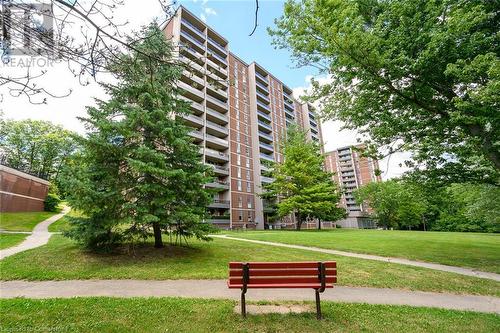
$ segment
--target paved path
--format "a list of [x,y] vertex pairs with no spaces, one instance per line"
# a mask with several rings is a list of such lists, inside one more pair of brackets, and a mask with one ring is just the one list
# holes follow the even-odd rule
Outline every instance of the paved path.
[[58,220],[70,211],[70,207],[65,207],[62,212],[51,217],[41,222],[35,226],[32,233],[21,243],[15,246],[6,249],[0,250],[0,260],[12,255],[47,244],[52,234],[48,230],[48,226]]
[[[40,282],[20,281],[1,281],[0,286],[0,298],[24,297],[31,298],[61,298],[98,296],[121,297],[178,297],[228,299],[239,300],[241,291],[227,288],[226,280],[167,280],[163,281],[147,280],[66,280],[64,281],[44,281]],[[336,287],[332,289],[327,289],[321,296],[323,300],[342,302],[417,306],[418,307],[433,307],[458,310],[466,310],[480,312],[500,313],[500,298],[485,296],[459,295],[391,289],[383,289],[360,287]],[[301,289],[250,289],[247,294],[247,299],[253,301],[314,301],[314,295],[313,290]]]
[[276,242],[263,241],[240,238],[232,237],[224,235],[211,235],[211,237],[242,241],[266,245],[290,248],[324,253],[350,257],[394,263],[437,270],[449,272],[469,276],[500,281],[500,274],[493,273],[489,272],[477,271],[473,269],[466,268],[433,263],[410,260],[401,258],[387,257],[365,254],[334,250],[321,248],[305,246],[288,244]]

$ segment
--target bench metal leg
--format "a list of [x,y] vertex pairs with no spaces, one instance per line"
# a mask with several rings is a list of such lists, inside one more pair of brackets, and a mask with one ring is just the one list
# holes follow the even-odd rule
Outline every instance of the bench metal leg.
[[241,313],[243,317],[246,317],[246,306],[245,297],[245,293],[243,290],[241,293]]
[[323,319],[322,318],[321,310],[320,299],[320,293],[318,289],[315,289],[316,306],[317,318],[319,320]]

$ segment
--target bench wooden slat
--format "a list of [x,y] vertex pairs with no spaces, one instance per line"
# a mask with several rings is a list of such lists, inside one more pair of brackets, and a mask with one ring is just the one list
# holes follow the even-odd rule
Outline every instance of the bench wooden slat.
[[[250,269],[259,269],[274,268],[272,269],[280,268],[284,269],[299,268],[318,268],[318,262],[248,262]],[[229,262],[229,269],[241,269],[243,264],[242,262]],[[324,262],[325,268],[336,268],[336,262],[329,261]]]
[[[257,288],[261,289],[268,288],[308,288],[317,289],[321,288],[321,284],[317,283],[311,283],[307,284],[282,284],[278,285],[274,284],[250,284],[246,287],[249,289],[257,289]],[[244,286],[241,284],[228,284],[228,288],[233,289],[240,289]],[[326,283],[325,288],[333,288],[333,284],[327,284]]]
[[[278,285],[285,284],[301,284],[316,283],[320,283],[318,276],[314,277],[273,277],[255,278],[251,275],[248,282],[248,286],[255,284],[273,284]],[[229,281],[230,284],[243,284],[243,278],[239,277],[234,278],[230,278]],[[325,283],[336,283],[336,277],[332,276],[325,278]]]
[[[252,267],[250,275],[253,276],[313,276],[318,274],[318,268],[309,269],[311,268],[287,269],[253,269]],[[240,277],[244,274],[242,269],[230,269],[229,274],[230,277]],[[337,276],[337,269],[326,269],[325,272],[326,276]]]

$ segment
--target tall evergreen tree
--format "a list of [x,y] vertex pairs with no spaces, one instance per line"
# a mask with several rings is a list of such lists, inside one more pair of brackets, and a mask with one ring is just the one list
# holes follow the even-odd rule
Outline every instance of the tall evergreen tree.
[[202,186],[210,180],[208,167],[201,162],[198,149],[188,135],[189,130],[178,117],[189,112],[188,103],[179,98],[180,89],[176,85],[183,68],[172,59],[172,48],[156,25],[150,25],[141,32],[143,37],[131,54],[122,54],[108,68],[118,78],[118,83],[103,85],[111,98],[106,101],[98,101],[97,107],[88,107],[88,117],[83,119],[89,132],[83,141],[84,151],[66,172],[67,185],[70,189],[69,203],[75,208],[81,210],[88,218],[75,221],[75,228],[68,234],[90,247],[101,247],[129,238],[154,236],[155,247],[163,247],[162,232],[168,230],[184,237],[194,236],[206,240],[211,227],[204,222],[206,207],[211,199],[210,192]]
[[295,126],[291,126],[287,132],[287,136],[282,148],[284,163],[274,163],[270,169],[270,175],[274,178],[273,182],[264,186],[264,192],[262,196],[268,200],[276,200],[277,216],[284,217],[294,213],[297,222],[296,227],[299,231],[302,224],[308,217],[334,221],[345,216],[345,210],[338,207],[340,192],[332,179],[332,174],[324,171],[324,157],[321,153],[319,144],[307,140],[306,133]]

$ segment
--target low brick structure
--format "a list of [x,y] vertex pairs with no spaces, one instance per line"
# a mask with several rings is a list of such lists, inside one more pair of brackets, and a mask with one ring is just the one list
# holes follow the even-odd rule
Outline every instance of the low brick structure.
[[40,211],[44,211],[44,202],[48,192],[49,182],[45,180],[3,165],[0,165],[0,212],[19,212]]

